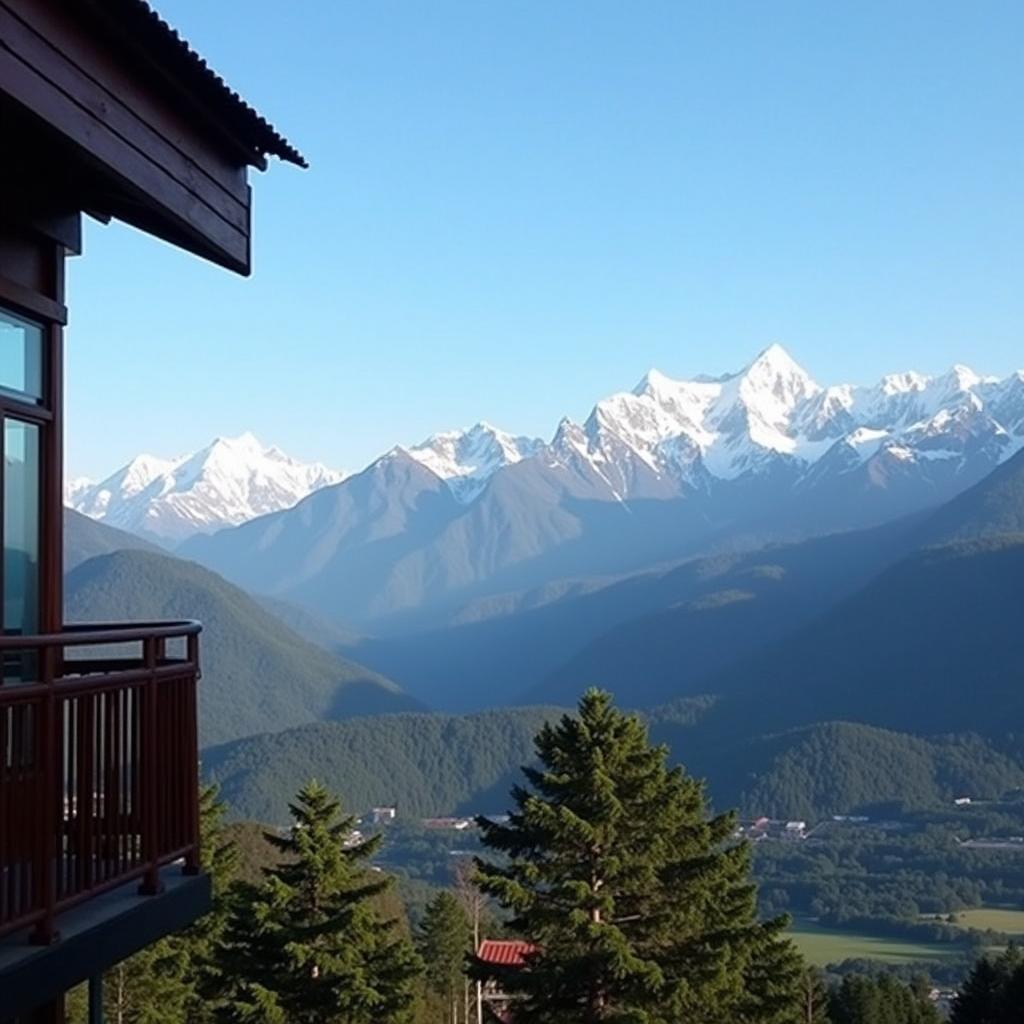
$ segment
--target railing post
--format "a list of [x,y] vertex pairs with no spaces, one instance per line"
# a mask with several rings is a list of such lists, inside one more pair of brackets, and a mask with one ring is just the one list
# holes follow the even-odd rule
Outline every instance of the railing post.
[[185,862],[184,871],[185,875],[196,875],[200,872],[202,852],[201,843],[198,738],[198,720],[199,642],[198,634],[193,632],[186,637],[186,658],[191,668],[188,683],[188,699],[186,703],[187,761],[189,768],[188,795],[190,819],[189,823],[192,843]]
[[88,979],[88,1024],[104,1024],[104,1009],[103,1004],[104,982],[102,973]]
[[31,943],[48,946],[60,938],[55,924],[56,904],[56,877],[63,810],[57,776],[58,735],[57,712],[57,698],[54,689],[54,647],[47,645],[40,648],[41,668],[41,682],[46,687],[42,707],[42,719],[37,733],[36,768],[40,780],[41,792],[40,806],[36,810],[38,826],[32,869],[37,875],[35,882],[43,915],[31,935]]
[[158,719],[158,682],[156,674],[157,647],[155,638],[151,636],[143,640],[144,663],[150,674],[144,686],[144,698],[142,710],[140,765],[141,776],[140,787],[144,802],[142,818],[142,851],[148,866],[138,892],[143,895],[158,895],[163,889],[159,876],[159,852],[158,780],[157,776],[160,762],[157,740],[159,726]]

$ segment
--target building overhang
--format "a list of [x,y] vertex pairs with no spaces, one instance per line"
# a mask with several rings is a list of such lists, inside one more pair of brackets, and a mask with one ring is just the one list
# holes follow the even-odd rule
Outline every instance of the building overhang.
[[78,219],[82,211],[103,220],[118,219],[234,271],[247,275],[251,268],[249,167],[264,168],[268,154],[305,167],[302,156],[206,66],[205,62],[141,0],[0,0],[0,130],[3,134],[5,158],[1,174],[5,206],[30,213],[33,224],[73,252],[79,245]]

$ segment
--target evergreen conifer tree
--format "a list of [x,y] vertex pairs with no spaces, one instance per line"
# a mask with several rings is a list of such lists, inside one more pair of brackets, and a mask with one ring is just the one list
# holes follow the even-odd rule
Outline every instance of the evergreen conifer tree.
[[957,994],[950,1020],[952,1024],[1024,1024],[1024,959],[1016,946],[1012,945],[998,957],[983,957],[977,960]]
[[994,962],[989,957],[983,957],[976,962],[957,995],[951,1016],[951,1024],[998,1024],[998,1016],[1004,982],[1004,978]]
[[459,1004],[464,1002],[464,969],[471,942],[471,925],[459,900],[449,891],[441,891],[427,906],[417,937],[417,946],[425,967],[425,978],[428,988],[442,1000],[447,1010],[447,1020],[457,1024]]
[[912,984],[907,985],[891,975],[873,977],[849,975],[831,992],[829,1000],[829,1014],[832,1024],[940,1024],[941,1019],[939,1012],[924,993]]
[[511,929],[537,947],[524,968],[496,968],[474,961],[475,974],[493,978],[516,998],[516,1024],[677,1024],[728,1024],[800,1021],[801,959],[781,933],[785,920],[758,923],[747,847],[734,842],[735,821],[732,815],[709,816],[702,786],[678,768],[668,768],[666,748],[653,746],[639,718],[616,711],[608,694],[591,690],[580,701],[578,714],[545,726],[535,739],[540,768],[524,768],[528,785],[513,789],[515,808],[506,825],[479,818],[485,845],[504,855],[504,861],[479,861],[479,885],[511,912]]
[[413,985],[421,966],[409,941],[377,913],[373,899],[389,885],[389,879],[370,870],[365,863],[380,846],[380,836],[356,844],[349,841],[356,819],[342,815],[339,803],[320,783],[309,782],[290,807],[294,823],[286,837],[268,833],[267,838],[282,856],[279,865],[269,870],[263,886],[248,886],[240,893],[222,945],[222,965],[228,992],[219,1013],[222,1020],[273,1024],[390,1024],[406,1020],[413,1000]]
[[224,824],[226,807],[219,797],[217,785],[207,785],[200,792],[201,866],[211,879],[212,911],[177,939],[184,945],[188,957],[191,988],[187,1001],[186,1019],[192,1024],[207,1024],[214,1019],[215,1002],[223,987],[218,958],[218,950],[229,921],[240,854],[235,844],[225,835]]

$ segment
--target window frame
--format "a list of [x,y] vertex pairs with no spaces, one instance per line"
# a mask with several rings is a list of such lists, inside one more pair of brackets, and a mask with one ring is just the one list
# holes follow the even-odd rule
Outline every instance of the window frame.
[[[61,436],[62,333],[64,317],[43,315],[40,307],[12,300],[0,290],[0,310],[39,328],[41,332],[40,373],[40,398],[0,386],[0,585],[5,577],[5,528],[3,510],[6,481],[6,421],[11,419],[36,426],[39,432],[39,467],[36,498],[38,511],[38,587],[36,617],[39,633],[58,631],[63,621],[61,580],[63,556],[63,480],[54,481],[55,474],[62,478],[61,453]],[[7,628],[0,603],[0,635],[6,635]],[[56,509],[52,508],[54,494],[59,496]]]

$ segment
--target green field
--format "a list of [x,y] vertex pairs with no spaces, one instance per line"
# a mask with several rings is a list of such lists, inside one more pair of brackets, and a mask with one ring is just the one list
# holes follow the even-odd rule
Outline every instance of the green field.
[[981,929],[991,929],[1005,933],[1013,937],[1024,937],[1024,910],[992,907],[987,907],[961,911],[956,914],[957,924],[963,927]]
[[811,920],[799,919],[792,924],[789,933],[805,958],[814,965],[821,966],[851,958],[868,958],[889,963],[912,963],[916,961],[933,961],[948,958],[957,951],[948,945],[921,943],[854,933],[821,927]]

